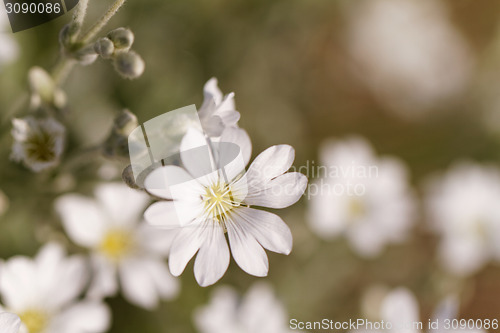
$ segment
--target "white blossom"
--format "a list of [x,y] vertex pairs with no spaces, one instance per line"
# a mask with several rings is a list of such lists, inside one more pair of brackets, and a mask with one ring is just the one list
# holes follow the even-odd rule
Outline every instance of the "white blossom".
[[145,194],[131,189],[120,183],[111,183],[98,186],[95,191],[96,200],[77,194],[67,194],[57,199],[56,208],[62,218],[64,227],[69,237],[77,244],[90,250],[94,276],[88,295],[91,299],[115,295],[118,292],[118,279],[124,296],[129,302],[148,309],[157,306],[160,299],[171,299],[177,295],[179,287],[178,281],[171,276],[164,260],[170,245],[171,232],[158,230],[147,225],[141,221],[141,215],[149,199]]
[[242,299],[233,288],[226,286],[218,287],[213,293],[209,304],[197,309],[194,314],[194,321],[197,328],[200,333],[279,333],[292,332],[288,327],[288,320],[286,310],[283,305],[276,297],[272,289],[268,284],[259,283],[252,286]]
[[146,178],[145,186],[149,193],[171,201],[161,201],[153,204],[145,211],[145,218],[150,224],[162,227],[181,228],[173,242],[169,258],[169,267],[174,276],[180,275],[191,258],[198,252],[194,266],[194,272],[197,282],[202,286],[212,285],[223,276],[229,264],[230,256],[225,234],[227,232],[232,254],[236,262],[245,272],[257,276],[266,276],[268,272],[268,258],[263,248],[282,254],[289,254],[292,247],[292,236],[290,230],[280,217],[267,211],[250,208],[251,205],[272,208],[285,208],[295,203],[302,195],[307,184],[307,178],[298,172],[286,173],[294,161],[294,149],[287,145],[280,145],[269,148],[259,155],[244,174],[244,168],[250,157],[251,143],[245,131],[235,128],[226,128],[220,138],[220,150],[211,152],[219,156],[219,161],[230,161],[229,152],[224,148],[231,143],[238,147],[239,155],[229,164],[213,169],[206,162],[209,158],[206,150],[196,151],[209,147],[203,134],[193,129],[188,131],[181,143],[181,159],[185,168],[170,165],[156,169]]
[[[442,300],[436,308],[430,321],[439,323],[437,326],[429,327],[429,321],[420,319],[420,314],[418,301],[413,293],[406,288],[400,287],[380,295],[380,288],[372,288],[364,298],[375,298],[367,302],[371,308],[366,310],[373,313],[373,317],[369,321],[384,321],[386,329],[382,330],[368,329],[361,329],[350,332],[357,333],[380,333],[384,332],[395,333],[417,333],[422,331],[431,333],[456,333],[460,332],[475,333],[482,333],[486,331],[479,329],[454,329],[450,326],[449,328],[446,327],[446,320],[450,320],[450,325],[452,320],[457,319],[459,305],[455,296],[449,296]],[[383,299],[375,299],[381,296]]]
[[405,116],[413,116],[450,100],[465,89],[472,72],[473,62],[470,49],[465,40],[451,22],[444,3],[432,0],[366,0],[349,3],[347,38],[348,48],[360,77],[384,104],[391,110]]
[[236,127],[240,117],[239,111],[235,111],[234,92],[224,96],[218,87],[218,83],[216,78],[212,78],[204,85],[204,100],[198,112],[203,130],[211,137],[219,137],[226,126],[227,127]]
[[408,232],[414,221],[415,206],[413,194],[408,184],[407,169],[403,163],[395,158],[389,157],[378,158],[367,141],[359,137],[354,137],[341,141],[328,141],[320,148],[320,159],[324,170],[321,176],[317,181],[310,185],[309,192],[310,199],[309,203],[308,220],[313,230],[322,238],[329,239],[341,236],[345,236],[356,251],[362,256],[371,257],[378,255],[386,244],[401,242],[407,237]]
[[88,282],[87,266],[83,258],[78,256],[67,257],[63,248],[59,244],[49,243],[43,247],[34,259],[22,256],[15,256],[0,265],[0,289],[4,307],[0,312],[10,312],[19,316],[22,322],[19,333],[99,333],[108,330],[110,319],[110,312],[106,305],[98,301],[85,300],[79,301],[78,298]]
[[0,312],[0,333],[18,333],[21,323],[21,322],[20,318],[16,315],[11,313],[5,312]]
[[23,162],[25,166],[36,172],[38,172],[55,166],[59,164],[61,155],[64,147],[65,131],[64,126],[54,119],[50,118],[37,119],[30,116],[23,118],[15,118],[11,121],[13,126],[12,133],[14,140],[11,157],[14,161]]
[[441,178],[435,178],[429,181],[427,192],[426,205],[431,227],[441,238],[439,246],[439,254],[442,265],[450,272],[461,276],[465,276],[476,272],[492,260],[500,262],[500,173],[496,168],[467,163],[461,163],[454,166]]

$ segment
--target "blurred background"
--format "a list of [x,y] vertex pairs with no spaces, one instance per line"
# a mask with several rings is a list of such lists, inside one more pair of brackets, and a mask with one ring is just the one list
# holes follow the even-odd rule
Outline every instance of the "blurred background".
[[[428,176],[445,171],[457,161],[468,160],[496,165],[500,159],[500,2],[493,0],[414,0],[306,0],[129,0],[104,31],[123,26],[128,27],[136,34],[134,48],[146,61],[145,75],[136,80],[122,80],[107,61],[100,60],[88,67],[77,67],[64,86],[69,100],[65,116],[69,139],[65,156],[70,159],[73,152],[97,144],[107,137],[114,118],[124,107],[134,112],[142,123],[162,113],[191,104],[201,105],[203,84],[211,77],[217,77],[223,93],[235,92],[236,106],[241,113],[240,126],[247,130],[253,142],[253,157],[273,144],[288,143],[296,149],[296,167],[318,160],[318,147],[326,139],[358,134],[370,141],[378,154],[396,156],[408,165],[411,183],[420,199],[423,195],[421,186]],[[361,301],[366,290],[373,285],[405,286],[414,292],[419,301],[422,320],[429,318],[440,299],[449,291],[460,290],[460,318],[495,318],[500,308],[500,267],[491,264],[469,278],[454,278],[442,270],[436,259],[438,237],[429,232],[422,208],[411,235],[404,244],[388,246],[376,259],[359,258],[342,237],[329,241],[320,239],[310,230],[306,216],[308,201],[304,198],[293,207],[277,212],[290,227],[294,236],[294,249],[288,257],[270,253],[270,272],[267,278],[287,310],[289,317],[305,321],[357,318],[362,315]],[[27,72],[34,65],[50,69],[57,61],[59,31],[70,17],[66,15],[47,24],[13,35],[19,46],[18,58],[0,68],[0,188],[8,199],[2,200],[8,208],[0,218],[0,258],[7,258],[16,254],[33,255],[48,238],[64,238],[51,202],[60,193],[68,191],[90,194],[94,185],[103,179],[103,164],[108,169],[104,179],[119,179],[126,162],[97,158],[67,173],[54,171],[36,174],[8,159],[12,142],[10,119],[27,114]],[[242,294],[259,279],[246,274],[232,261],[227,273],[215,286],[200,288],[194,280],[191,262],[181,278],[182,290],[178,300],[163,303],[157,311],[149,312],[130,305],[118,296],[109,300],[114,318],[111,332],[196,332],[192,319],[192,310],[208,302],[211,292],[219,285],[232,285]],[[95,20],[110,2],[90,0],[88,22]]]

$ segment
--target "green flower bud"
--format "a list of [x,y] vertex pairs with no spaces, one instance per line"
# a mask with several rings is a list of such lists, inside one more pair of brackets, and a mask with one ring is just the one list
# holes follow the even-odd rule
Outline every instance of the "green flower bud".
[[118,28],[108,33],[107,37],[113,42],[115,48],[121,50],[128,51],[132,45],[134,41],[134,35],[132,31],[128,29],[124,28]]
[[89,45],[79,50],[73,54],[73,58],[77,60],[80,64],[85,66],[91,64],[96,60],[98,56],[95,51],[93,45]]
[[123,180],[130,188],[135,189],[141,189],[139,185],[136,182],[133,174],[132,167],[133,166],[129,165],[123,170],[122,174],[122,178]]
[[126,109],[125,109],[114,119],[114,126],[113,131],[119,135],[128,136],[133,130],[139,126],[137,118],[133,113]]
[[113,43],[109,38],[105,37],[100,39],[94,44],[94,50],[97,54],[106,59],[109,59],[114,54],[115,48]]
[[136,53],[133,51],[128,52],[121,52],[115,55],[114,62],[114,66],[117,72],[124,77],[130,79],[134,79],[142,75],[143,71],[144,73],[145,65],[144,60]]

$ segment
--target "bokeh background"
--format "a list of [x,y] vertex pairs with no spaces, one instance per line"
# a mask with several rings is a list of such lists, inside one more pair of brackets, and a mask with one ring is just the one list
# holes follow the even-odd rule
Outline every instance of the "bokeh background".
[[[240,126],[247,130],[253,142],[254,156],[273,144],[288,143],[296,149],[296,167],[318,159],[318,147],[324,139],[359,133],[369,140],[380,154],[397,156],[409,166],[412,184],[420,196],[422,183],[429,175],[445,170],[456,161],[469,160],[499,164],[500,157],[500,2],[493,0],[474,0],[422,1],[429,7],[413,16],[405,12],[387,11],[378,21],[369,15],[369,1],[355,0],[130,0],[111,21],[107,30],[121,26],[129,27],[136,35],[134,48],[146,61],[146,71],[140,79],[130,81],[120,78],[109,63],[99,60],[90,67],[77,67],[65,85],[69,103],[66,118],[70,140],[64,158],[71,158],[73,152],[99,143],[108,135],[114,116],[125,107],[137,115],[141,123],[165,112],[190,104],[201,105],[203,84],[211,77],[216,76],[223,92],[236,92],[236,105],[241,114]],[[342,238],[331,241],[322,240],[311,232],[306,219],[307,201],[304,197],[297,205],[277,213],[289,224],[294,236],[294,249],[288,257],[270,253],[270,272],[266,280],[272,284],[291,318],[310,321],[326,318],[342,320],[360,317],[362,295],[370,285],[405,286],[414,291],[421,305],[422,319],[428,318],[439,300],[448,290],[462,290],[460,316],[464,318],[495,318],[500,310],[500,267],[491,265],[468,279],[452,279],[441,270],[436,259],[437,237],[428,232],[423,213],[406,243],[390,246],[376,259],[360,259]],[[103,165],[108,166],[107,178],[120,179],[120,171],[127,163],[97,157],[68,172],[57,171],[34,174],[24,167],[9,160],[11,117],[27,114],[27,72],[34,64],[49,69],[56,63],[58,52],[57,33],[69,19],[68,15],[41,26],[15,34],[20,50],[18,59],[0,70],[0,188],[8,198],[9,208],[0,218],[0,258],[8,258],[16,254],[33,255],[44,241],[55,238],[66,241],[52,207],[53,198],[66,191],[90,194],[94,185],[102,181]],[[196,332],[192,322],[192,310],[208,302],[211,291],[219,285],[232,285],[242,293],[258,279],[246,274],[232,261],[227,273],[214,287],[200,288],[194,280],[191,262],[182,277],[182,292],[177,300],[163,303],[157,311],[149,312],[128,304],[120,297],[109,299],[114,318],[111,332]],[[91,0],[88,21],[96,19],[108,2]],[[370,23],[373,34],[358,38],[356,25]],[[377,28],[394,19],[403,21],[405,29]],[[433,20],[444,20],[447,32],[440,32]],[[415,49],[423,52],[414,60],[399,60],[411,56]],[[398,33],[398,37],[392,40],[391,33]]]

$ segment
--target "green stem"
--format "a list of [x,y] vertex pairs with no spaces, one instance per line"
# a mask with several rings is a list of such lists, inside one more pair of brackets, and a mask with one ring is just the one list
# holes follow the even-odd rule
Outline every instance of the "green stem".
[[53,79],[56,86],[60,87],[65,81],[74,67],[76,63],[73,59],[69,59],[65,57],[63,57],[56,65],[54,69],[51,74],[52,74]]
[[76,9],[75,10],[73,17],[73,22],[77,23],[80,27],[83,25],[84,19],[86,15],[87,11],[88,4],[89,0],[80,0],[80,1]]
[[92,40],[108,22],[112,18],[125,2],[127,0],[116,0],[110,7],[107,11],[90,29],[80,40],[84,44],[86,44]]

